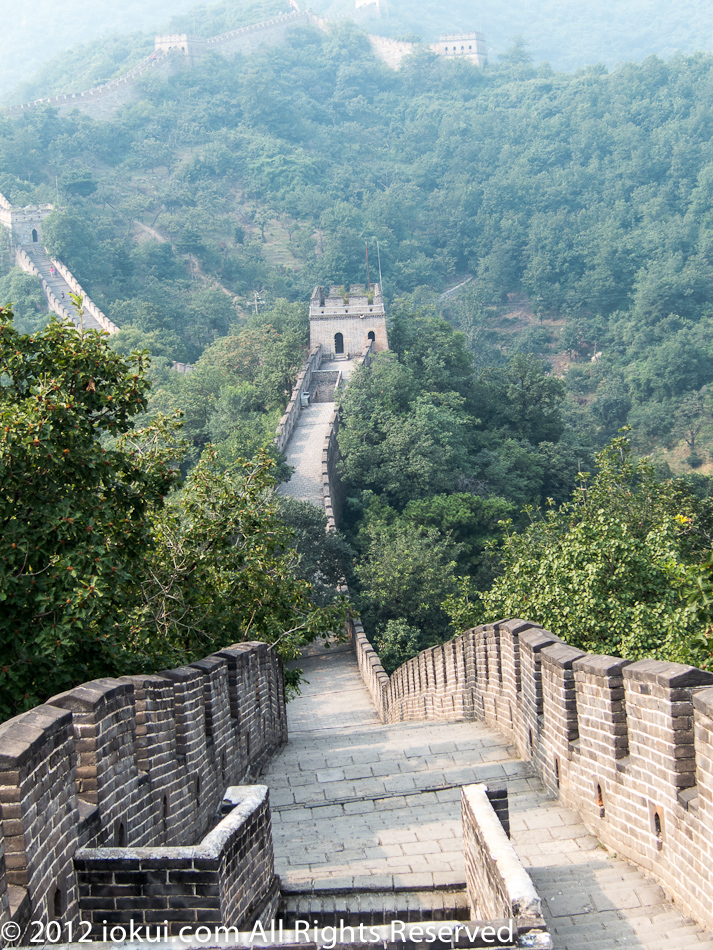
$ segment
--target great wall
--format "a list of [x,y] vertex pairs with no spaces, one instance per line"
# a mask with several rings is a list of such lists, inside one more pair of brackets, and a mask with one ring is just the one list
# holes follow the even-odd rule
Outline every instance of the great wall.
[[[14,208],[4,195],[0,194],[0,224],[8,230],[16,266],[31,275],[37,277],[47,300],[49,311],[66,320],[72,320],[77,326],[89,329],[100,329],[112,335],[120,329],[95,305],[65,265],[51,257],[42,244],[42,223],[53,210],[53,206]],[[72,305],[71,293],[82,297],[82,314],[78,313]]]
[[[277,917],[288,929],[301,919],[372,926],[387,945],[418,946],[408,929],[395,938],[389,923],[437,921],[445,930],[434,946],[554,947],[558,950],[713,947],[713,674],[687,666],[583,654],[527,620],[512,619],[477,627],[420,654],[388,676],[356,617],[347,624],[348,642],[305,651],[303,693],[286,706],[281,662],[266,644],[240,643],[179,670],[86,683],[0,725],[0,928],[17,923],[19,938],[0,937],[0,945],[24,944],[56,922],[63,943],[132,921],[176,933],[182,926],[221,925],[243,931]],[[378,286],[316,289],[310,302],[311,352],[276,434],[276,444],[296,471],[284,492],[324,507],[330,529],[340,518],[336,392],[388,345],[383,300]],[[42,271],[41,224],[50,208],[16,209],[0,196],[0,222],[12,232],[18,264],[41,277],[51,308],[69,317],[50,279],[58,276],[74,294],[83,290],[57,260],[49,277]],[[498,942],[465,943],[457,923],[480,918],[498,923]],[[89,319],[111,332],[100,311],[84,299]],[[159,64],[187,51],[158,52]]]
[[[154,51],[122,76],[81,92],[45,97],[34,101],[6,107],[5,112],[12,117],[18,117],[37,106],[48,106],[57,109],[61,116],[76,109],[97,120],[111,119],[121,107],[141,97],[141,78],[151,75],[169,75],[194,64],[206,54],[213,52],[229,58],[240,53],[249,53],[264,46],[274,46],[284,43],[288,33],[298,27],[311,26],[327,32],[333,22],[308,10],[303,12],[295,11],[209,38],[184,34],[156,36]],[[425,47],[436,54],[451,58],[463,58],[481,67],[487,58],[483,33],[474,32],[443,34],[438,42]],[[365,34],[375,55],[391,68],[398,69],[404,58],[415,51],[417,44],[372,34]]]
[[[194,65],[206,54],[214,52],[226,57],[284,43],[289,32],[300,26],[312,26],[327,32],[332,21],[308,11],[293,10],[289,13],[209,38],[184,34],[155,36],[154,52],[118,78],[81,92],[47,97],[4,108],[8,116],[17,118],[40,106],[53,108],[62,116],[76,109],[96,120],[112,119],[119,109],[143,96],[140,78],[150,75],[171,74]],[[51,258],[42,243],[42,221],[54,210],[52,205],[16,208],[0,193],[0,224],[9,231],[16,266],[39,279],[51,312],[82,327],[116,333],[119,329],[92,301],[65,265]],[[441,35],[440,42],[429,45],[430,51],[448,58],[464,58],[482,67],[486,58],[484,36],[478,32]],[[398,69],[404,58],[414,52],[417,45],[367,33],[367,38],[375,55],[391,68]],[[83,313],[78,315],[71,303],[70,293],[83,297]],[[174,368],[186,372],[186,364],[173,363]]]

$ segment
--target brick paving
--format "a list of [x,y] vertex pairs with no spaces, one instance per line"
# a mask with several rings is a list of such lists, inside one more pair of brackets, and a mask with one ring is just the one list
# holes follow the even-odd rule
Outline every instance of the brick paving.
[[[69,296],[72,290],[60,273],[55,270],[54,274],[51,273],[51,262],[44,249],[39,244],[22,246],[24,250],[35,265],[50,289],[71,315],[73,320],[78,324],[78,319],[74,315],[73,305]],[[85,313],[83,317],[84,327],[88,329],[102,329],[100,325],[89,313]]]
[[665,898],[664,891],[641,872],[603,848],[581,823],[579,816],[548,797],[529,764],[520,759],[504,737],[479,722],[410,722],[385,726],[378,719],[349,646],[340,645],[301,660],[305,680],[301,696],[288,704],[289,743],[271,762],[264,778],[271,790],[276,870],[286,887],[315,890],[348,887],[360,890],[465,886],[459,785],[474,782],[508,783],[512,840],[545,903],[545,912],[557,950],[583,950],[713,948],[713,938]]
[[295,469],[289,481],[280,486],[279,493],[303,501],[308,501],[317,506],[322,507],[322,492],[321,469],[322,449],[329,430],[329,423],[334,407],[334,403],[327,402],[312,404],[301,410],[287,447],[286,453],[287,463]]
[[[279,487],[279,493],[299,500],[308,501],[321,508],[323,503],[321,474],[322,450],[329,431],[329,422],[335,407],[333,402],[312,403],[300,412],[286,450],[287,463],[295,470],[289,481]],[[343,378],[348,379],[353,368],[353,360],[338,360],[321,363],[320,372],[330,372],[341,371]]]

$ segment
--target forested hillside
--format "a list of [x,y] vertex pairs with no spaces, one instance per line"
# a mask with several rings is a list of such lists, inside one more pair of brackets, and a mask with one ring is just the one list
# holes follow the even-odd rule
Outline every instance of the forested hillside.
[[[435,41],[441,32],[476,28],[484,31],[491,62],[506,51],[515,36],[524,37],[536,63],[547,61],[556,69],[572,71],[600,61],[610,67],[621,62],[640,61],[652,54],[667,58],[676,52],[713,51],[713,9],[703,0],[688,0],[674,5],[660,0],[603,1],[583,0],[575,4],[561,0],[544,0],[536,5],[524,0],[511,0],[506,4],[483,0],[477,6],[463,0],[451,0],[447,7],[430,0],[390,0],[382,3],[382,17],[376,18],[355,13],[353,0],[313,0],[306,6],[323,15],[355,18],[373,33]],[[10,91],[14,102],[54,92],[67,92],[115,75],[153,45],[153,33],[180,30],[207,36],[270,16],[274,6],[269,0],[223,0],[207,10],[190,0],[155,0],[149,6],[130,0],[118,6],[103,0],[64,0],[60,9],[48,0],[37,0],[30,15],[26,6],[20,3],[3,11],[0,67],[0,102]],[[287,10],[285,0],[277,0],[279,8]]]
[[[587,506],[554,513],[548,534],[519,535],[530,517],[539,524],[538,506],[569,504],[580,471],[593,471],[594,459],[625,424],[637,453],[654,453],[657,469],[617,468],[600,454],[600,479],[609,463],[609,481],[592,483],[591,494],[619,516],[605,529],[660,558],[653,589],[663,590],[675,577],[676,604],[653,603],[652,617],[666,616],[666,637],[686,651],[696,622],[694,608],[680,612],[690,572],[710,545],[709,481],[712,424],[708,387],[713,379],[713,57],[702,53],[668,62],[653,57],[609,72],[593,66],[572,76],[533,66],[521,44],[482,70],[419,51],[396,73],[375,60],[363,32],[345,24],[326,32],[298,29],[284,46],[229,61],[215,56],[170,79],[144,79],[143,100],[124,109],[113,122],[98,123],[78,114],[61,120],[50,108],[0,120],[0,190],[16,204],[53,201],[59,206],[43,225],[48,248],[67,263],[95,301],[122,330],[111,342],[122,354],[143,346],[153,353],[151,411],[183,410],[190,447],[183,463],[185,473],[202,457],[230,474],[271,437],[307,345],[306,302],[314,285],[365,281],[364,244],[377,245],[391,322],[391,353],[377,361],[371,377],[356,378],[344,397],[343,472],[349,495],[345,525],[357,556],[355,589],[371,636],[381,643],[391,665],[473,618],[472,609],[496,612],[508,601],[498,573],[524,573],[529,548],[521,548],[499,521],[514,519],[516,534],[540,550],[580,529],[583,545],[551,560],[579,577],[578,554],[589,549]],[[33,282],[3,261],[0,300],[16,300],[19,327],[32,331],[46,320]],[[662,492],[637,493],[672,471],[700,474]],[[186,377],[167,371],[170,359],[196,362],[196,371]],[[630,653],[647,649],[640,613]],[[505,537],[505,559],[492,555],[488,543]],[[458,293],[443,299],[444,289],[468,280]],[[297,525],[302,513],[283,513]]]
[[275,10],[285,11],[287,5],[281,0],[227,0],[207,7],[196,4],[195,0],[154,0],[148,5],[137,0],[126,0],[119,5],[100,0],[65,0],[60,6],[52,0],[37,0],[29,13],[27,5],[18,4],[3,10],[3,31],[0,37],[0,101],[24,102],[42,96],[81,90],[121,74],[153,49],[155,34],[177,31],[209,36],[269,17]]
[[[391,299],[420,287],[439,290],[461,273],[476,277],[444,312],[465,333],[481,367],[501,362],[516,352],[533,352],[554,361],[572,396],[567,412],[574,427],[595,432],[600,445],[628,420],[641,449],[673,443],[697,465],[708,412],[699,394],[713,374],[710,333],[713,268],[709,260],[713,148],[710,137],[713,58],[701,54],[666,64],[654,58],[607,73],[596,67],[573,77],[535,69],[516,46],[502,64],[482,71],[421,53],[396,74],[374,61],[363,34],[343,26],[329,34],[300,29],[287,46],[230,63],[217,56],[170,80],[147,79],[146,98],[110,123],[61,118],[41,109],[20,120],[1,119],[0,188],[16,203],[60,198],[61,207],[46,224],[47,243],[70,265],[92,296],[134,342],[144,342],[158,354],[191,361],[253,303],[253,294],[306,301],[314,283],[364,279],[363,242],[379,240],[385,287]],[[422,290],[418,299],[437,307],[432,291]]]

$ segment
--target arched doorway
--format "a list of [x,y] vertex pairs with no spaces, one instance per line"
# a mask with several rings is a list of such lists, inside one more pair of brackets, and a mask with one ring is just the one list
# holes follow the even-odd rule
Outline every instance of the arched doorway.
[[335,354],[344,354],[344,345],[343,336],[341,332],[337,332],[334,338],[335,350]]
[[38,242],[38,233],[36,229],[32,229],[31,235],[33,244]]
[[373,331],[369,331],[368,334],[368,339],[373,342],[375,342],[375,332]]

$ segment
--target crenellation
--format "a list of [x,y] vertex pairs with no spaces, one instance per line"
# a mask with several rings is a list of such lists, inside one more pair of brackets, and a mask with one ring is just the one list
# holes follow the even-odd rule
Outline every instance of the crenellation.
[[[686,666],[649,660],[633,662],[614,657],[586,654],[563,643],[547,631],[525,621],[511,620],[474,628],[442,646],[423,651],[388,677],[362,631],[353,627],[352,640],[360,668],[384,722],[426,719],[483,719],[513,739],[523,757],[531,760],[549,790],[577,812],[595,836],[654,875],[700,921],[713,924],[713,723],[713,674]],[[444,659],[440,667],[433,665],[436,654]]]
[[[161,674],[96,680],[54,697],[45,704],[0,725],[0,855],[0,913],[26,926],[30,919],[48,921],[53,907],[63,905],[63,920],[76,925],[92,885],[85,876],[80,895],[73,861],[78,849],[93,853],[191,846],[207,832],[228,785],[240,781],[253,765],[287,739],[282,668],[273,650],[263,643],[238,644],[195,664]],[[245,866],[216,857],[228,892],[237,879],[242,892],[274,902],[275,888],[267,800],[258,817],[250,818],[238,851],[253,855]],[[113,914],[128,916],[117,894]],[[252,742],[246,742],[239,726],[250,731]],[[235,904],[249,914],[251,908],[236,898]],[[241,712],[238,722],[233,718],[231,705]],[[62,889],[55,905],[56,887]],[[93,871],[104,873],[95,862]]]
[[98,806],[100,823],[99,840],[103,843],[110,843],[117,834],[117,829],[122,825],[128,837],[132,837],[133,821],[138,805],[138,770],[136,761],[135,712],[132,684],[105,678],[86,684],[49,699],[47,704],[71,711],[75,743],[77,795],[80,800]]
[[[1,812],[7,885],[23,889],[29,897],[31,918],[45,922],[50,918],[48,899],[51,888],[61,887],[64,898],[75,911],[70,920],[76,920],[76,890],[71,861],[77,845],[75,758],[71,713],[45,704],[0,725],[0,785],[3,789]],[[7,802],[19,807],[7,809]]]

